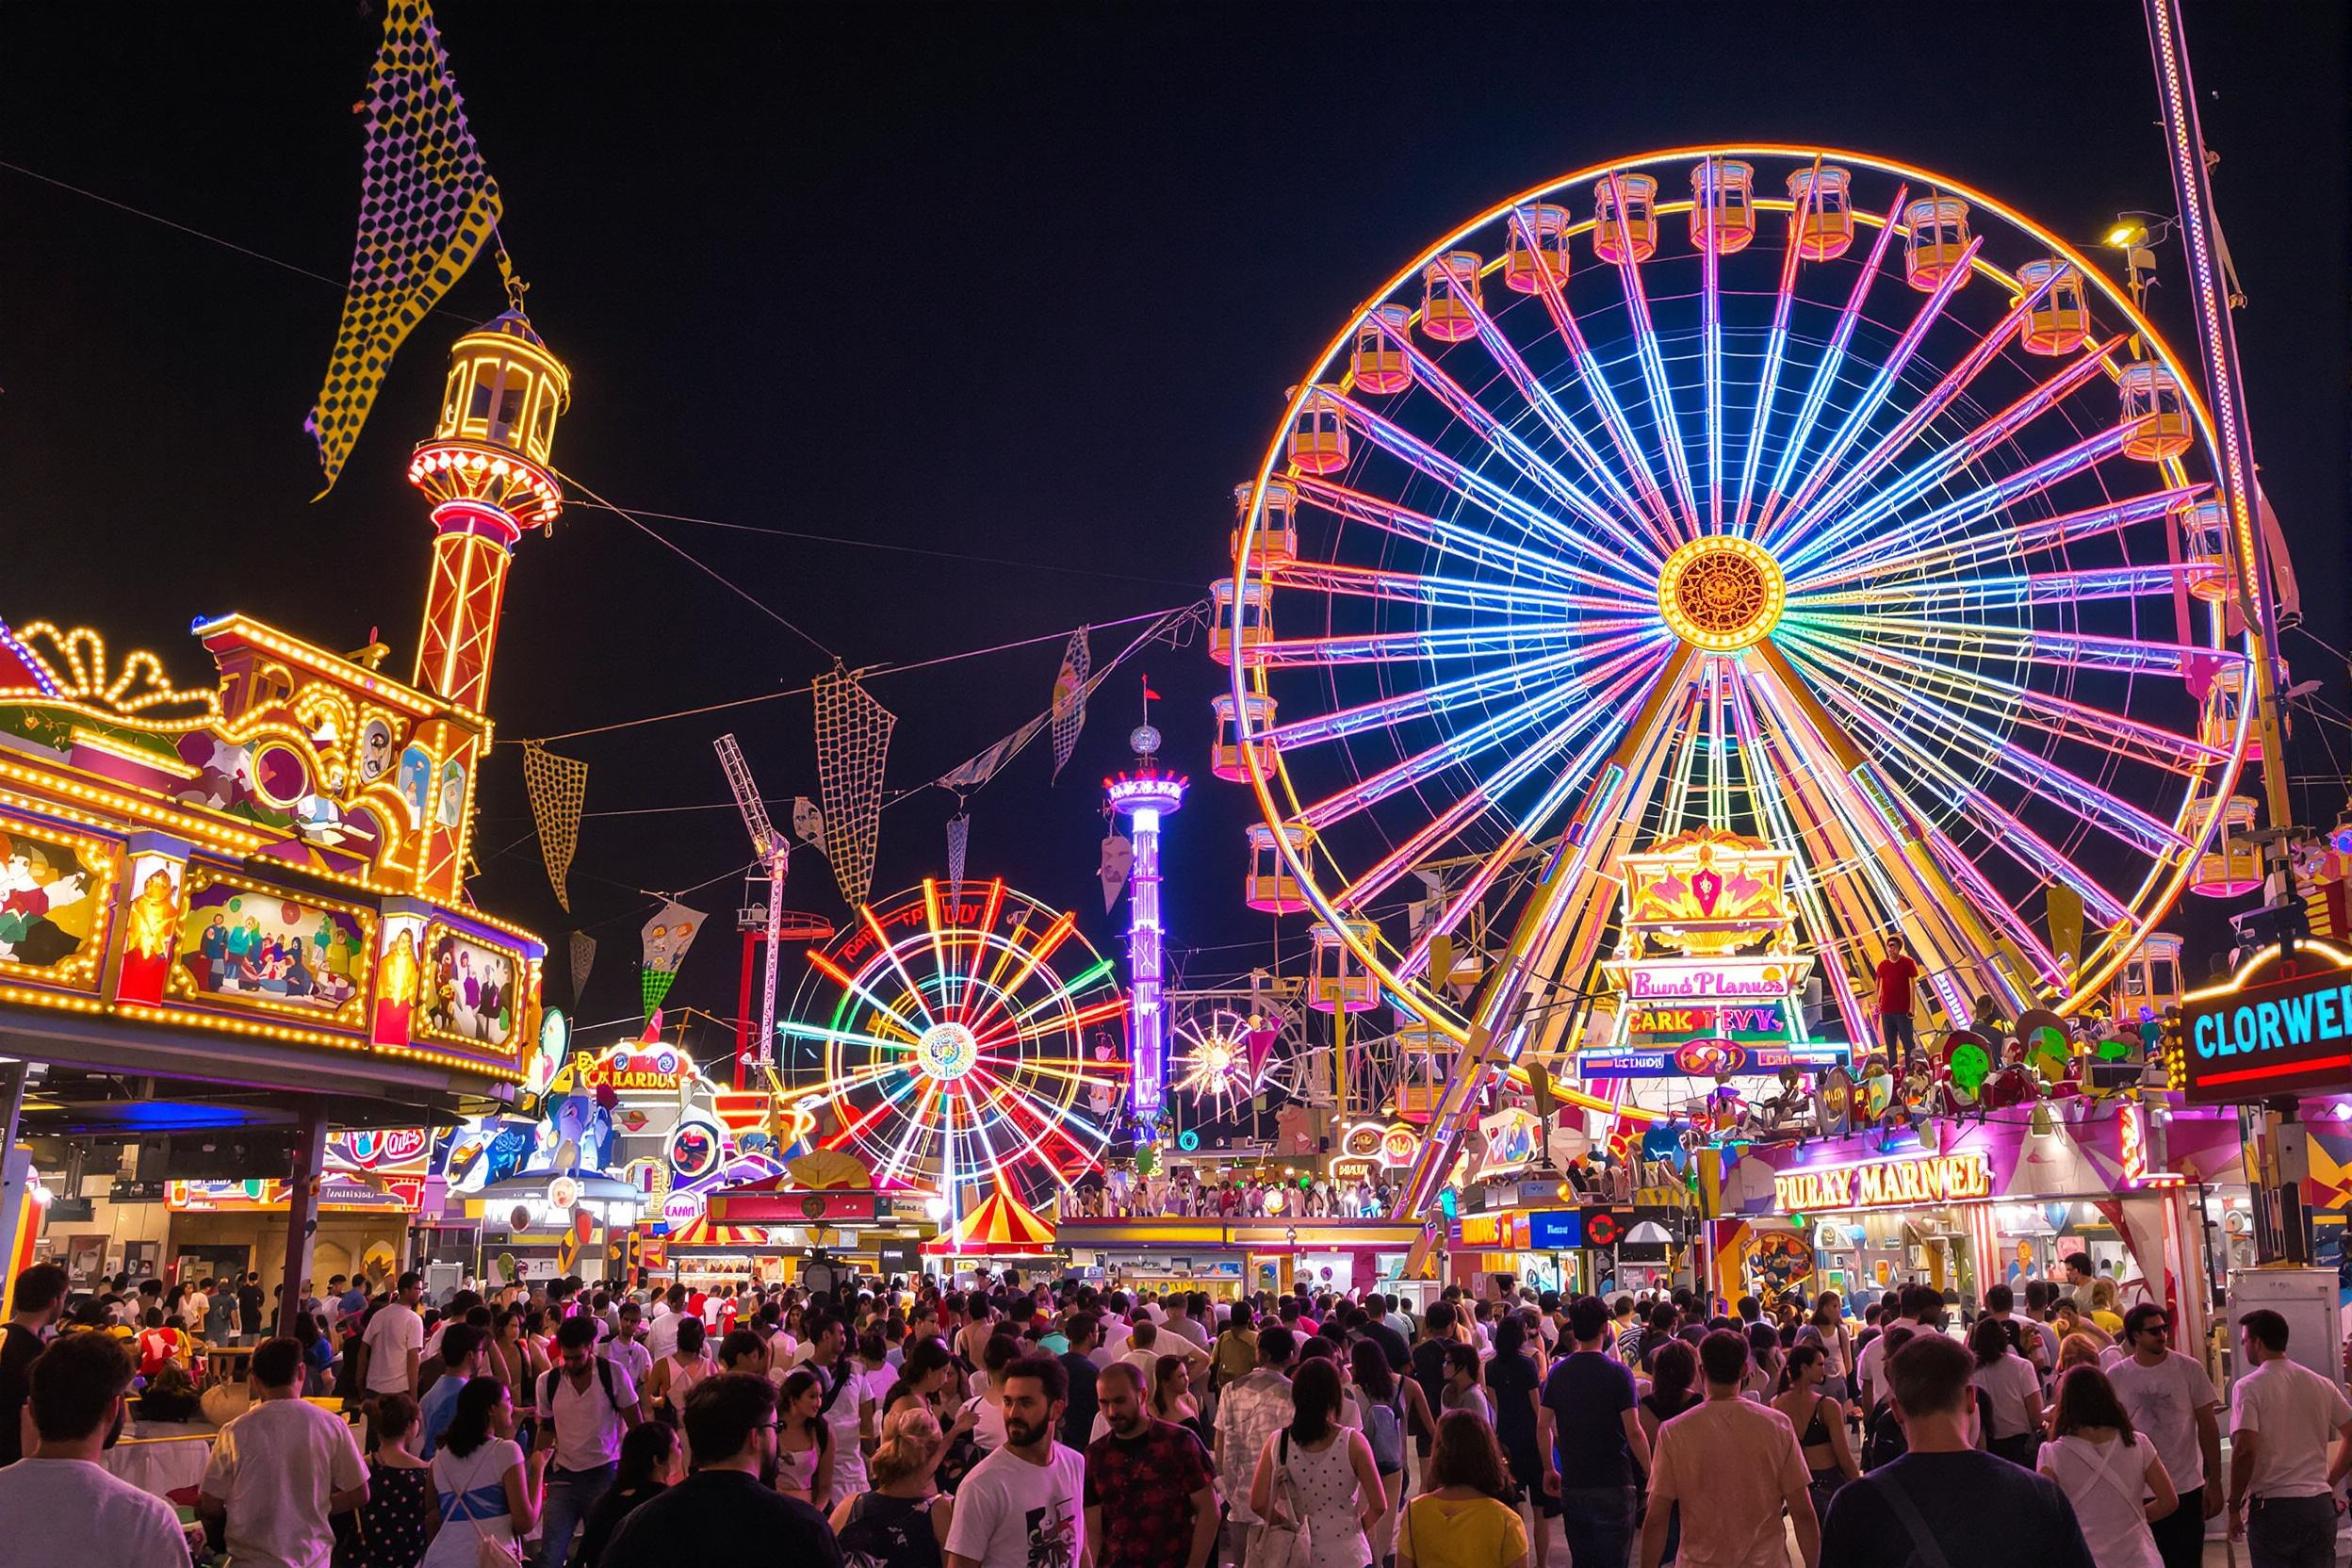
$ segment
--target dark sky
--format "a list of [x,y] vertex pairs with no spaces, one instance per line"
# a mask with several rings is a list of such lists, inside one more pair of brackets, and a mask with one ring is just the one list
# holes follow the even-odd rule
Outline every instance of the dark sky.
[[[1220,565],[1233,483],[1255,462],[1289,387],[1349,306],[1440,231],[1509,192],[1610,155],[1716,139],[1848,144],[1950,172],[2088,242],[2119,208],[2173,209],[2137,5],[1773,6],[566,7],[449,3],[440,19],[542,331],[576,377],[558,462],[627,506],[1054,568],[852,547],[666,523],[670,536],[856,665],[915,661],[1184,603]],[[241,609],[339,648],[380,627],[407,668],[427,559],[424,510],[400,471],[429,420],[456,318],[440,316],[410,341],[338,491],[312,506],[318,468],[301,428],[336,325],[337,288],[0,169],[0,618],[93,624],[198,676],[190,617]],[[337,280],[347,271],[360,147],[351,112],[381,24],[351,4],[232,8],[13,5],[0,15],[0,158]],[[2342,10],[2301,2],[2193,6],[2189,21],[2224,220],[2250,302],[2239,322],[2263,475],[2302,568],[2312,631],[2344,646],[2346,95]],[[504,738],[546,735],[803,684],[828,661],[614,516],[582,508],[516,560],[493,701]],[[585,1017],[625,1013],[644,890],[705,883],[747,853],[731,809],[593,816],[564,915],[540,873],[511,747],[488,773],[478,898],[551,936],[583,924],[606,943]],[[1100,776],[1123,760],[1135,685],[1107,686],[1071,769],[1050,790],[1041,747],[973,803],[972,868],[1082,909],[1106,944],[1094,881]],[[806,697],[562,743],[589,761],[592,813],[723,804],[710,739],[733,727],[770,795],[817,794]],[[1207,701],[1219,678],[1197,647],[1145,658],[1195,797],[1171,827],[1169,897],[1175,946],[1264,942],[1268,922],[1239,907],[1244,790],[1206,778]],[[1050,643],[873,683],[901,719],[889,771],[893,789],[937,776],[1043,706],[1058,654]],[[940,870],[949,798],[930,792],[885,813],[877,893]],[[732,877],[694,898],[719,917],[680,980],[679,999],[733,1013]],[[2180,345],[2191,343],[2176,252],[2152,307]],[[839,912],[821,865],[801,858],[791,902]],[[500,304],[486,266],[449,302],[476,319]],[[2341,702],[2343,669],[2300,640],[2287,650]],[[1252,956],[1241,947],[1192,956],[1196,976],[1230,973]]]

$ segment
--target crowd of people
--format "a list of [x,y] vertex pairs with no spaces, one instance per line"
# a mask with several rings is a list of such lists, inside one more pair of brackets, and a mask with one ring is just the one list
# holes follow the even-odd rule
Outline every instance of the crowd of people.
[[63,1324],[64,1273],[45,1265],[21,1275],[0,1352],[0,1430],[27,1438],[0,1472],[0,1538],[22,1560],[166,1562],[217,1551],[235,1568],[645,1568],[710,1560],[852,1568],[1783,1568],[1793,1557],[1807,1568],[2192,1568],[2216,1514],[2262,1568],[2321,1568],[2332,1560],[2337,1488],[2352,1462],[2352,1413],[2333,1383],[2287,1359],[2287,1325],[2272,1312],[2245,1313],[2226,1474],[2219,1402],[2200,1359],[2175,1348],[2165,1310],[2144,1302],[2118,1318],[2075,1301],[2088,1260],[2080,1282],[1992,1287],[1957,1326],[1944,1294],[1914,1284],[1850,1312],[1840,1299],[1713,1302],[1686,1291],[1607,1299],[1518,1290],[1477,1299],[1451,1286],[1417,1311],[1389,1293],[1294,1292],[1236,1302],[999,1275],[961,1291],[926,1280],[820,1298],[788,1288],[637,1293],[561,1280],[423,1303],[416,1275],[335,1301],[332,1396],[313,1398],[309,1348],[289,1335],[253,1348],[249,1405],[218,1431],[187,1528],[172,1506],[112,1476],[104,1454],[142,1386],[135,1341]]

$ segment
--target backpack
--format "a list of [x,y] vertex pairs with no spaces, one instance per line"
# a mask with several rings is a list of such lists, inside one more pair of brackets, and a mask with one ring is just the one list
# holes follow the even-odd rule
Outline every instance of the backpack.
[[[556,1366],[542,1375],[538,1392],[538,1406],[542,1419],[551,1429],[554,1425],[554,1397],[561,1368]],[[593,1363],[598,1380],[612,1408],[616,1412],[626,1413],[628,1409],[620,1401],[615,1391],[612,1363],[602,1357],[596,1357]]]
[[1374,1456],[1377,1470],[1383,1474],[1401,1470],[1405,1462],[1400,1392],[1393,1389],[1389,1399],[1365,1401],[1361,1404],[1364,1434]]

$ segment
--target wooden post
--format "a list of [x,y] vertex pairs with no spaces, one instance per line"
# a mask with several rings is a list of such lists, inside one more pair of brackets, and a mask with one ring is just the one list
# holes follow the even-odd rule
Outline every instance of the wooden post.
[[273,1334],[283,1337],[292,1336],[301,1305],[302,1286],[310,1272],[318,1217],[318,1205],[325,1155],[328,1112],[322,1100],[304,1106],[290,1175],[285,1268]]

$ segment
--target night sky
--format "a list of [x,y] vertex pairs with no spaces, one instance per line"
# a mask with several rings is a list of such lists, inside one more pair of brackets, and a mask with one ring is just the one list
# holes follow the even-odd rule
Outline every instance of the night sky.
[[[575,374],[557,462],[619,504],[740,526],[654,525],[855,667],[1045,637],[1018,651],[872,680],[898,715],[890,788],[935,777],[1045,706],[1063,633],[1196,599],[1224,560],[1231,487],[1257,460],[1290,386],[1352,304],[1446,227],[1510,192],[1609,155],[1712,139],[1820,141],[1880,152],[1984,188],[2086,244],[2122,209],[2173,210],[2137,5],[1888,7],[564,7],[446,3],[440,22],[541,331]],[[241,609],[338,649],[381,632],[408,671],[428,555],[424,508],[401,470],[431,421],[449,341],[502,304],[486,264],[406,346],[337,491],[314,506],[318,472],[302,424],[333,343],[358,193],[357,98],[382,24],[351,4],[232,8],[11,6],[0,17],[0,159],[288,263],[285,269],[0,168],[0,619],[96,625],[116,647],[154,646],[184,682],[206,675],[189,620]],[[2312,633],[2344,646],[2346,38],[2340,8],[2298,3],[2192,7],[2189,22],[2222,216],[2250,303],[2238,321],[2263,480],[2292,541]],[[713,917],[675,999],[733,1015],[742,835],[710,744],[731,727],[777,809],[818,792],[806,695],[555,743],[593,766],[569,917],[541,872],[511,745],[486,774],[477,900],[549,935],[585,927],[605,944],[581,1013],[591,1023],[629,1014],[645,890],[683,890]],[[502,741],[548,735],[802,686],[831,661],[612,514],[578,507],[515,561],[492,700]],[[1247,791],[1207,777],[1208,702],[1221,677],[1197,645],[1144,655],[1174,758],[1197,781],[1168,837],[1170,940],[1195,981],[1262,962],[1270,920],[1239,905]],[[1124,762],[1137,684],[1126,671],[1102,690],[1073,764],[1051,789],[1042,743],[972,802],[972,868],[1080,909],[1099,944],[1114,940],[1094,880],[1102,775]],[[885,812],[876,894],[942,871],[950,796],[926,791]],[[2152,310],[2178,346],[2194,351],[2179,249],[2167,246]],[[2289,638],[2295,672],[2344,703],[2344,668],[2311,641]],[[801,856],[788,902],[839,915],[824,866]],[[2298,722],[2301,771],[2335,774],[2316,725]],[[2331,825],[2341,786],[2316,788],[2303,816]],[[845,536],[890,551],[758,531]]]

